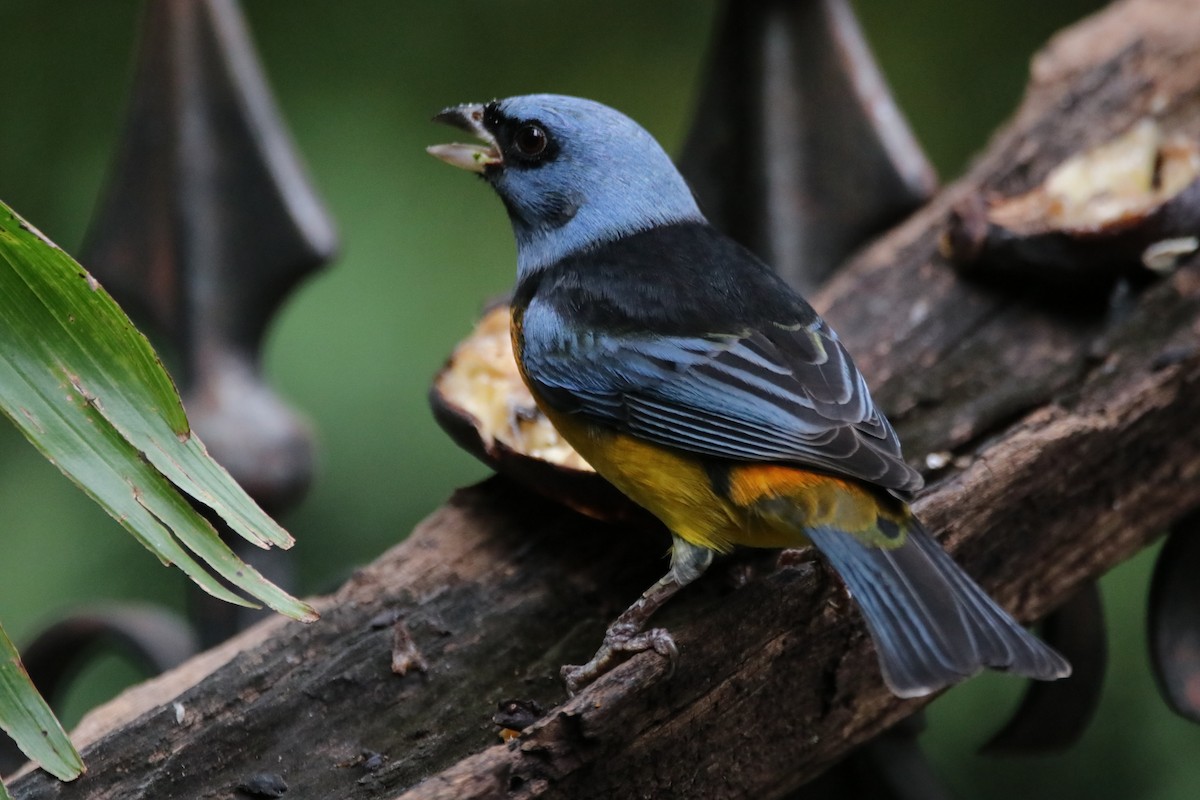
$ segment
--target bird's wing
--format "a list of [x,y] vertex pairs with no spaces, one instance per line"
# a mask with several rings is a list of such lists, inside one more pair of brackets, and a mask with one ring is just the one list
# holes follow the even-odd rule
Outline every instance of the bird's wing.
[[899,442],[889,422],[874,405],[864,380],[832,330],[819,318],[805,325],[767,325],[733,334],[701,336],[637,335],[591,331],[576,334],[553,310],[531,308],[526,321],[554,335],[526,336],[522,355],[526,374],[543,400],[559,411],[575,414],[660,445],[721,459],[792,463],[857,478],[901,492],[919,489],[922,478],[901,458]]

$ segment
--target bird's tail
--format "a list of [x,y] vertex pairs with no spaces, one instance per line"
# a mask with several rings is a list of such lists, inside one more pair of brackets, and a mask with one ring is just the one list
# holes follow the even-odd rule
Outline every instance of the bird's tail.
[[1042,680],[1056,679],[1070,675],[1070,665],[1061,655],[1027,631],[1005,612],[961,569],[911,515],[904,523],[906,537],[898,547],[882,547],[865,544],[853,535],[827,526],[807,531],[808,536],[843,579],[862,612],[877,649],[883,674],[889,688],[900,697],[922,696],[959,681],[987,667]]

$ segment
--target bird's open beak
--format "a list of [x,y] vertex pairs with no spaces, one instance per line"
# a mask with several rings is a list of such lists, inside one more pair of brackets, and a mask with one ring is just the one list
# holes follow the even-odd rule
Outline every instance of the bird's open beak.
[[445,109],[434,117],[434,121],[447,124],[472,134],[487,144],[477,145],[455,143],[429,146],[426,152],[451,165],[476,173],[483,173],[488,166],[503,164],[503,160],[494,138],[483,125],[484,106],[465,104]]

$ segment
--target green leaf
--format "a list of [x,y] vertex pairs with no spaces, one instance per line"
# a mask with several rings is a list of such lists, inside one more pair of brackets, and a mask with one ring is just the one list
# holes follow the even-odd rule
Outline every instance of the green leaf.
[[177,565],[205,590],[230,602],[253,605],[218,582],[213,573],[272,608],[298,619],[315,619],[312,609],[278,589],[229,551],[210,524],[186,501],[185,494],[214,510],[237,533],[258,546],[290,546],[293,539],[252,501],[222,467],[210,458],[200,440],[190,432],[178,393],[151,347],[100,285],[63,251],[0,202],[0,408],[33,444],[164,562]]
[[[24,754],[60,779],[69,780],[79,776],[85,769],[82,760],[48,706],[31,682],[20,661],[16,649],[0,626],[0,728],[11,734]],[[7,799],[8,795],[0,783],[0,798]]]
[[[260,547],[289,547],[293,541],[207,453],[202,443],[190,430],[178,393],[152,348],[102,287],[78,263],[0,202],[0,410],[51,461],[163,562],[178,566],[201,588],[219,598],[242,605],[256,605],[234,589],[296,619],[314,620],[314,610],[276,587],[234,554],[187,498],[211,508],[239,535]],[[77,776],[83,766],[17,660],[16,651],[0,631],[0,726],[15,738],[23,751],[61,779]],[[7,797],[0,785],[0,800]]]

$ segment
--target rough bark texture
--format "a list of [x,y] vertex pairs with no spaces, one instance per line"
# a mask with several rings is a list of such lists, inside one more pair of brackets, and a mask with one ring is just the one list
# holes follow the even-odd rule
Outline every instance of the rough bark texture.
[[[406,540],[319,604],[323,619],[310,626],[274,620],[123,696],[86,719],[79,732],[91,774],[67,786],[34,772],[12,786],[16,799],[236,797],[281,775],[295,797],[384,798],[767,798],[781,796],[922,704],[893,697],[884,689],[860,618],[822,566],[774,566],[773,554],[745,554],[722,565],[670,604],[662,618],[681,646],[678,670],[668,680],[656,655],[637,656],[566,702],[556,678],[558,665],[590,656],[606,623],[665,568],[665,538],[585,521],[498,478],[459,493]],[[1020,618],[1033,619],[1143,546],[1200,501],[1200,266],[1194,261],[1141,291],[1119,314],[1086,290],[1056,294],[1026,286],[985,287],[962,280],[937,255],[936,241],[952,204],[968,192],[1026,190],[1078,148],[1106,140],[1151,113],[1169,131],[1200,131],[1200,5],[1188,0],[1129,0],[1061,34],[1034,60],[1029,93],[1016,117],[964,179],[848,265],[815,300],[854,352],[916,461],[933,452],[951,452],[956,463],[923,494],[917,509],[965,568]],[[499,700],[532,698],[551,710],[513,743],[500,744],[491,717]],[[393,643],[417,647],[427,670],[407,650],[407,674],[392,673]]]

